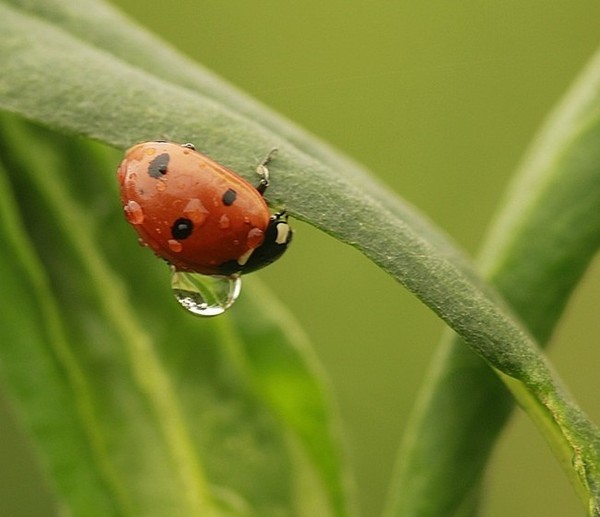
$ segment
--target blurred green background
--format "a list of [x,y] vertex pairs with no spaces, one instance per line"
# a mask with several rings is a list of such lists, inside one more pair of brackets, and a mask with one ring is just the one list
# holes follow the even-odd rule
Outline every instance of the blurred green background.
[[[145,0],[117,0],[116,5],[187,54],[372,169],[393,190],[417,206],[474,255],[515,167],[538,127],[600,42],[600,4],[591,0],[515,1],[494,2],[483,0],[417,2],[350,0],[314,0],[299,2],[228,0],[149,2]],[[295,223],[297,232],[294,245],[283,261],[258,274],[294,313],[311,338],[331,380],[346,430],[347,447],[357,475],[358,492],[365,517],[378,515],[392,470],[396,448],[443,325],[420,303],[358,253],[303,224]],[[485,516],[583,516],[583,509],[541,438],[521,413],[516,415],[497,449],[489,475]],[[579,402],[596,421],[600,421],[597,366],[600,362],[599,320],[597,316],[600,264],[596,264],[575,296],[553,341],[551,356]],[[0,486],[0,516],[50,515],[42,508],[49,503],[30,451],[12,422],[9,408],[1,412],[0,453],[5,477]]]

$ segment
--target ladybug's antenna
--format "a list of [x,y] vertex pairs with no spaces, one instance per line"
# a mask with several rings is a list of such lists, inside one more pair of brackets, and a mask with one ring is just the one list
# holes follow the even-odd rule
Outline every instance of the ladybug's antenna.
[[268,164],[278,152],[278,148],[272,148],[269,152],[261,161],[258,165],[256,169],[257,174],[261,177],[259,185],[256,188],[261,195],[264,194],[270,183],[269,175],[269,171],[267,167]]

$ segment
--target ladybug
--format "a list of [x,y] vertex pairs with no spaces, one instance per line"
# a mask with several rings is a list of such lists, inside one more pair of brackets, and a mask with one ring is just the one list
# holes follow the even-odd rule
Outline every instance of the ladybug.
[[172,265],[175,270],[210,275],[230,276],[255,271],[275,261],[284,253],[291,241],[293,234],[284,211],[271,215],[263,196],[269,184],[267,164],[273,152],[259,164],[257,171],[261,176],[260,183],[255,187],[237,174],[197,151],[191,143],[180,144],[164,141],[152,141],[138,144],[128,149],[118,169],[121,199],[126,217],[138,233],[141,243]]

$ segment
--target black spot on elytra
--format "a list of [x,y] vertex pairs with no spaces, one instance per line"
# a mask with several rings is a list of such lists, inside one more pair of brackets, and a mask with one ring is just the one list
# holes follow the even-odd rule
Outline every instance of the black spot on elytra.
[[178,240],[182,240],[188,238],[191,234],[193,230],[193,222],[186,218],[178,218],[173,224],[171,228],[171,233],[173,238]]
[[232,189],[228,189],[223,195],[222,197],[222,201],[225,206],[230,206],[235,202],[237,195],[236,191]]
[[148,174],[155,179],[159,178],[167,173],[168,165],[170,158],[169,153],[162,153],[154,158],[150,163],[148,167]]

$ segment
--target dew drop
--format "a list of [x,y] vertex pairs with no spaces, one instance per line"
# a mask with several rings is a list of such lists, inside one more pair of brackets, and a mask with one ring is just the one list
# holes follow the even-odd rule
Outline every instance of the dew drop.
[[260,246],[264,240],[264,232],[258,228],[253,228],[248,232],[247,239],[247,244],[252,250]]
[[127,219],[131,224],[138,225],[144,223],[144,213],[142,207],[135,201],[131,200],[127,202],[124,208],[125,215]]
[[219,225],[220,229],[228,229],[230,226],[230,220],[228,216],[224,214],[220,217],[219,221]]
[[182,251],[183,247],[183,245],[177,240],[173,239],[169,239],[168,241],[168,245],[170,249],[174,252],[178,253]]
[[197,226],[202,226],[206,221],[209,215],[209,211],[204,207],[200,199],[194,198],[189,200],[189,201],[184,208],[183,212],[187,218],[188,218]]
[[171,285],[173,293],[178,302],[188,311],[199,316],[207,317],[220,315],[233,305],[241,292],[241,279],[239,275],[225,276],[211,276],[173,270],[171,281]]

